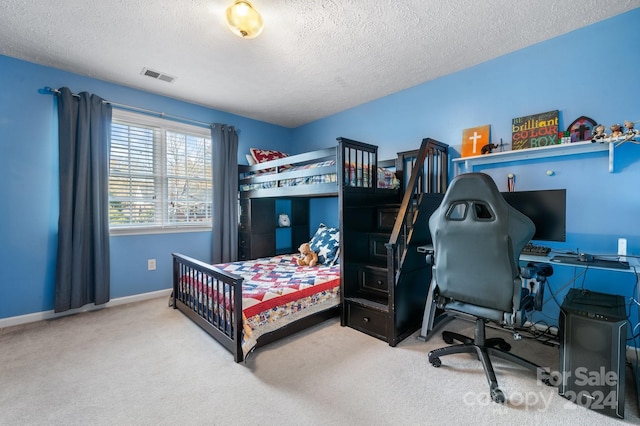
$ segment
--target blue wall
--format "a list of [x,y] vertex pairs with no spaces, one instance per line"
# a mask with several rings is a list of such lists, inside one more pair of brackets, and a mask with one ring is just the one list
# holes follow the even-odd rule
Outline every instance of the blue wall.
[[[639,84],[640,55],[636,22],[640,21],[640,8],[630,12],[476,66],[400,92],[295,129],[294,138],[318,146],[337,135],[380,145],[380,158],[393,158],[396,152],[418,148],[421,140],[428,136],[452,146],[452,156],[459,156],[463,129],[491,124],[492,141],[511,142],[511,119],[556,109],[560,111],[560,128],[564,129],[575,119],[584,115],[606,125],[640,120]],[[616,254],[618,237],[628,238],[628,253],[640,254],[640,192],[637,187],[640,180],[640,146],[628,143],[616,149],[614,174],[608,172],[608,157],[606,152],[476,167],[473,171],[482,171],[491,175],[503,192],[507,190],[506,182],[508,173],[516,174],[516,190],[567,188],[567,243],[539,242],[559,250],[578,250],[596,254]],[[557,265],[550,281],[560,303],[569,286],[583,286],[592,290],[617,293],[632,297],[635,284],[634,274],[588,271],[584,281],[573,282],[574,269]],[[537,319],[557,324],[558,305],[548,296],[544,312]],[[638,307],[630,306],[634,325]],[[546,170],[554,170],[553,176],[546,176]]]
[[[293,130],[125,87],[6,57],[0,55],[0,182],[0,199],[4,200],[0,213],[1,254],[0,259],[0,319],[53,309],[58,210],[58,172],[57,117],[54,96],[38,93],[45,86],[56,88],[66,86],[75,92],[89,91],[111,101],[210,123],[219,122],[233,125],[240,129],[239,162],[246,164],[244,157],[250,147],[290,149]],[[111,241],[111,297],[115,298],[171,288],[171,252],[179,252],[206,260],[211,258],[210,232],[126,236],[112,236]],[[147,271],[147,261],[150,257],[157,259],[157,270]]]
[[[637,80],[639,65],[637,24],[640,20],[640,8],[630,12],[476,66],[391,95],[295,129],[288,129],[42,66],[0,56],[0,176],[5,183],[0,189],[6,207],[0,210],[1,247],[0,318],[48,310],[53,308],[53,286],[57,232],[57,143],[53,97],[37,93],[39,88],[68,86],[75,92],[87,90],[112,101],[209,122],[223,122],[241,128],[239,161],[245,163],[244,156],[250,146],[280,149],[291,153],[295,141],[305,141],[296,152],[335,145],[336,137],[342,136],[380,145],[380,158],[393,158],[396,152],[417,148],[423,138],[430,137],[452,145],[453,156],[459,149],[463,129],[490,123],[493,141],[511,141],[511,118],[557,109],[561,112],[561,128],[583,114],[607,125],[626,120],[640,121]],[[567,188],[568,242],[547,244],[559,249],[575,249],[596,253],[615,253],[618,237],[627,237],[629,253],[640,253],[640,197],[636,188],[640,178],[640,146],[627,144],[617,149],[615,173],[608,173],[606,152],[476,168],[492,175],[502,190],[506,190],[506,174],[516,174],[516,190]],[[112,298],[169,288],[170,284],[170,252],[179,251],[204,259],[210,258],[210,233],[193,233],[112,237]],[[584,286],[629,295],[634,283],[631,274],[605,274],[589,270]],[[323,199],[312,202],[311,228],[322,222],[337,226],[337,200]],[[574,271],[557,269],[551,281],[561,300]],[[554,323],[558,308],[549,302],[544,314]],[[147,258],[158,259],[157,271],[146,271]],[[552,177],[545,174],[547,168],[555,171]]]

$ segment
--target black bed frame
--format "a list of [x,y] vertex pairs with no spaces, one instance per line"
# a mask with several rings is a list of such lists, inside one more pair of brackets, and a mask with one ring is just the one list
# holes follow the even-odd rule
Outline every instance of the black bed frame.
[[[239,165],[239,185],[267,182],[276,182],[275,187],[248,191],[240,191],[240,198],[308,197],[349,196],[353,193],[361,197],[369,193],[379,193],[400,194],[400,189],[377,188],[377,167],[381,165],[395,165],[396,161],[378,162],[377,146],[339,137],[337,147],[318,150],[250,166]],[[232,353],[236,362],[241,362],[244,358],[241,346],[243,333],[242,314],[242,297],[241,292],[242,278],[225,272],[211,265],[174,252],[173,257],[173,307],[183,313]],[[258,338],[256,348],[317,324],[340,314],[340,305],[327,310],[305,317]],[[197,294],[195,287],[197,281],[203,282],[210,281],[219,295],[218,304],[230,307],[221,314],[215,315],[207,309],[210,300],[194,300],[192,295]],[[284,179],[321,175],[335,173],[337,177],[336,182],[294,186],[278,186],[277,182]],[[327,160],[335,160],[331,166],[311,168],[305,170],[289,171],[281,166],[300,165],[322,162]],[[349,164],[362,171],[360,178],[350,173]],[[279,172],[259,174],[255,172],[271,169]]]
[[[174,252],[173,257],[173,286],[172,303],[174,308],[179,310],[192,320],[223,346],[233,354],[235,362],[241,362],[244,358],[241,346],[243,329],[242,320],[242,302],[241,289],[243,278],[226,272],[211,265]],[[279,329],[263,335],[258,338],[255,348],[262,346],[339,315],[339,305],[327,310],[302,318]],[[214,287],[222,290],[227,286],[228,290],[216,292],[221,295],[218,300],[219,305],[230,307],[228,316],[226,311],[221,315],[214,315],[207,307],[211,301],[205,296],[204,300],[194,301],[191,295],[197,294],[195,287],[195,281],[206,282],[211,282]]]

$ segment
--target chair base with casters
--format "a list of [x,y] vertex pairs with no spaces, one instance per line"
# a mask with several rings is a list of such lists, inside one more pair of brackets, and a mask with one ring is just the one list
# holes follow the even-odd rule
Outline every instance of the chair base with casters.
[[542,371],[543,382],[548,385],[549,383],[549,373],[540,366],[510,352],[511,346],[503,338],[486,338],[486,319],[477,318],[475,322],[475,334],[473,339],[455,332],[445,331],[442,334],[443,339],[447,344],[451,344],[456,340],[462,343],[433,350],[428,353],[429,362],[435,367],[441,367],[441,362],[440,357],[453,354],[466,353],[475,353],[483,366],[490,389],[490,396],[493,401],[499,403],[504,403],[506,399],[504,393],[498,386],[497,380],[490,357],[495,357],[503,359],[519,365],[536,373]]

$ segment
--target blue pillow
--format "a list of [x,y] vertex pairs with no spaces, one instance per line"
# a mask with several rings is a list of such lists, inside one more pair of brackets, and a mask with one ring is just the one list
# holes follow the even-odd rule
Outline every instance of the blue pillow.
[[318,256],[318,264],[333,265],[338,260],[339,254],[339,232],[338,228],[328,227],[321,222],[316,232],[309,243],[311,248]]

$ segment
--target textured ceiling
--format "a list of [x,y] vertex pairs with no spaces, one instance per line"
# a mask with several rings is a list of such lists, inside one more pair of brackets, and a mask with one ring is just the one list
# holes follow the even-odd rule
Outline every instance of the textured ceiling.
[[[287,127],[295,127],[439,77],[613,16],[640,6],[640,0],[391,0],[252,0],[263,16],[266,27],[257,39],[245,40],[232,34],[223,20],[224,10],[233,0],[98,0],[1,0],[0,5],[0,54],[128,86]],[[145,67],[176,77],[172,84],[140,74]]]

